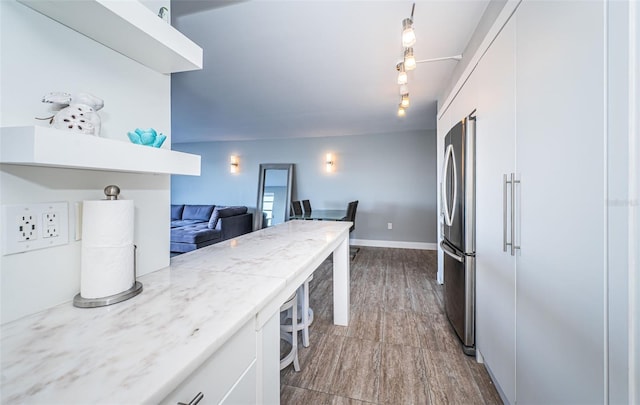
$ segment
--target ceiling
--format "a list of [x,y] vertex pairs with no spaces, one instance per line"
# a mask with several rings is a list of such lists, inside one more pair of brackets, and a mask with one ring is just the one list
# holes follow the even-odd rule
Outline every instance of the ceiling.
[[[204,70],[172,74],[172,143],[221,140],[245,140],[352,135],[436,129],[436,101],[447,85],[457,61],[453,60],[419,64],[409,75],[410,106],[405,117],[396,117],[400,97],[395,66],[401,59],[401,21],[411,15],[412,1],[378,1],[300,0],[296,1],[172,0],[173,25],[204,49]],[[441,1],[415,1],[414,24],[417,40],[414,50],[417,60],[457,55],[463,52],[489,1],[485,0],[445,0]]]

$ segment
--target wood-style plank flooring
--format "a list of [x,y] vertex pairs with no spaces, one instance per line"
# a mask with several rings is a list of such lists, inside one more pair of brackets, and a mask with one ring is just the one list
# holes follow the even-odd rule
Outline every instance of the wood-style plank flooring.
[[456,337],[444,313],[441,286],[435,282],[437,254],[433,251],[362,247],[351,264],[351,318],[349,327],[334,326],[332,322],[332,265],[330,260],[325,261],[315,273],[310,285],[310,302],[315,318],[310,328],[310,348],[299,347],[300,372],[295,372],[292,365],[281,371],[281,404],[325,404],[329,405],[392,404],[501,404],[502,402],[483,365],[463,354]]

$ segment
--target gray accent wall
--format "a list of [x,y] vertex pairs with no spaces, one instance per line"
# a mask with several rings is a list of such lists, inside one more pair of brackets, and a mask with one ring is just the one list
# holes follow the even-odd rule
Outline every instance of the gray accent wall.
[[[435,244],[437,235],[436,180],[436,130],[425,130],[393,134],[373,134],[349,136],[245,141],[227,141],[173,144],[172,149],[202,155],[202,175],[198,177],[186,176],[172,176],[171,195],[172,203],[244,205],[256,210],[259,163],[294,163],[293,199],[309,199],[313,209],[346,209],[348,201],[359,200],[355,229],[351,238],[365,241],[400,242]],[[325,172],[325,155],[332,152],[335,161],[334,172]],[[231,175],[229,161],[231,155],[239,156],[239,172]],[[387,229],[390,221],[394,229]]]

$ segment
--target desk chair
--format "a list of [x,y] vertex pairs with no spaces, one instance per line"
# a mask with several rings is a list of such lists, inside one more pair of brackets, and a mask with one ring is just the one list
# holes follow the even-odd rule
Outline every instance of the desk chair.
[[301,201],[292,201],[292,206],[294,213],[296,216],[303,215],[302,206],[300,202]]
[[307,198],[307,200],[302,200],[302,203],[304,210],[305,213],[311,213],[311,211],[312,211],[310,202]]
[[[359,200],[349,202],[347,210],[347,215],[345,216],[344,221],[349,221],[353,222],[353,223],[349,230],[350,233],[355,230],[356,213]],[[354,259],[356,254],[359,252],[359,248],[354,247],[350,247],[350,256],[352,260]]]

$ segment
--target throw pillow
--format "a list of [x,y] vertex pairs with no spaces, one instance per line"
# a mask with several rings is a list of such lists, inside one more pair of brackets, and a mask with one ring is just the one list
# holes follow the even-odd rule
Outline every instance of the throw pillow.
[[205,222],[209,220],[214,209],[214,205],[185,205],[182,217],[183,220],[197,220]]
[[216,206],[213,212],[209,221],[208,227],[211,229],[216,229],[219,219],[233,216],[245,214],[248,210],[246,206],[220,207]]
[[183,203],[179,205],[173,204],[171,206],[171,220],[178,220],[182,219],[182,215],[184,207]]

